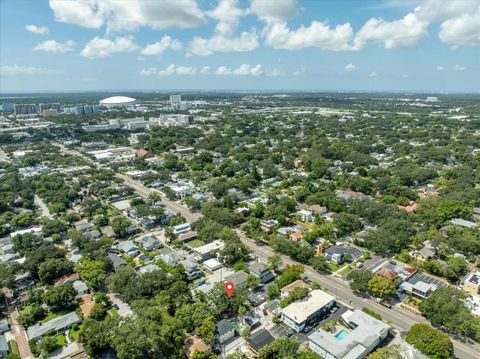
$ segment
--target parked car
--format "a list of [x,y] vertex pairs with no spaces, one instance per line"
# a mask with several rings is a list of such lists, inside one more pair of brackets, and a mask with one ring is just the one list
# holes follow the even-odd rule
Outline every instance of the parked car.
[[361,262],[357,262],[355,266],[357,267],[355,268],[362,268],[363,267],[363,263]]
[[308,325],[307,326],[306,325],[302,331],[305,333],[309,333],[313,328],[312,326]]
[[291,329],[288,329],[286,333],[286,337],[290,337],[295,333],[293,329],[289,328]]

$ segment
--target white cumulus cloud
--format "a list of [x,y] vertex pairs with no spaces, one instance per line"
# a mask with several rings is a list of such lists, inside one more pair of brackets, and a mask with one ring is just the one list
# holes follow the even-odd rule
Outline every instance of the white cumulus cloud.
[[355,70],[356,68],[356,67],[353,63],[349,63],[349,64],[345,66],[344,70],[347,72],[351,72]]
[[110,56],[115,53],[130,52],[137,49],[139,47],[133,42],[133,38],[130,36],[121,36],[117,37],[113,40],[96,36],[86,44],[80,55],[92,59],[105,58]]
[[270,77],[274,77],[281,76],[282,74],[282,72],[278,69],[274,69],[269,71],[265,74]]
[[188,48],[189,54],[200,56],[209,56],[216,52],[247,52],[256,49],[259,45],[256,32],[254,28],[247,32],[241,32],[239,36],[235,36],[235,31],[239,25],[240,17],[244,16],[246,12],[237,6],[237,0],[220,0],[216,8],[206,13],[208,17],[218,21],[212,37],[206,38],[196,36],[191,41]]
[[204,16],[197,3],[196,0],[166,0],[156,1],[134,0],[123,1],[115,0],[49,0],[50,7],[53,11],[57,21],[63,22],[89,28],[99,28],[106,24],[108,31],[134,31],[142,27],[149,27],[154,29],[177,28],[190,28],[198,26],[202,24],[204,20]]
[[289,18],[293,17],[298,14],[298,6],[296,0],[251,0],[251,4],[248,12],[256,15],[262,18],[269,19],[287,20]]
[[248,64],[243,64],[238,67],[234,69],[229,68],[225,66],[222,66],[218,67],[214,73],[215,75],[224,76],[228,76],[232,75],[239,76],[259,76],[263,74],[263,69],[262,65],[258,64],[254,66],[252,66]]
[[180,66],[176,68],[176,74],[179,75],[195,75],[196,73],[196,69],[192,67]]
[[353,31],[349,22],[332,28],[328,25],[322,22],[317,21],[313,21],[309,27],[301,26],[295,30],[291,30],[288,26],[286,22],[268,21],[262,32],[266,44],[276,49],[294,50],[298,50],[311,47],[315,47],[323,50],[336,51],[347,51],[352,49],[350,42],[353,36]]
[[142,69],[140,73],[141,76],[153,76],[155,75],[162,76],[183,75],[194,75],[198,72],[194,67],[181,66],[177,66],[174,64],[169,64],[166,68],[162,69],[158,69],[154,67],[151,67],[147,69]]
[[439,65],[439,66],[436,67],[436,70],[439,71],[443,71],[444,69],[444,67]]
[[38,45],[33,48],[33,51],[41,51],[57,53],[65,53],[71,51],[73,51],[76,44],[73,40],[69,40],[64,43],[61,43],[54,40],[48,40],[38,44]]
[[457,71],[465,71],[466,69],[466,67],[465,66],[460,64],[457,64],[454,66],[454,70]]
[[141,51],[142,55],[152,56],[153,55],[158,55],[162,53],[168,49],[173,49],[171,50],[177,51],[181,50],[183,46],[179,40],[173,39],[168,35],[164,35],[160,41],[151,44],[147,44]]
[[65,72],[60,70],[51,69],[43,68],[28,66],[23,66],[14,64],[16,65],[0,65],[0,76],[52,76],[65,74]]
[[367,21],[367,22],[357,33],[354,41],[355,45],[354,48],[358,50],[363,49],[368,42],[371,41],[378,43],[389,49],[407,47],[415,47],[420,41],[422,39],[428,35],[427,29],[428,25],[427,21],[420,20],[418,16],[413,13],[409,13],[402,19],[390,22],[380,18],[373,18]]
[[211,67],[209,66],[203,66],[200,71],[200,74],[206,75],[210,74],[210,71]]
[[302,67],[304,68],[300,68],[296,70],[291,74],[294,76],[303,76],[306,72],[306,68]]
[[28,24],[24,26],[26,30],[32,33],[41,35],[45,35],[49,33],[49,30],[47,26],[39,26],[41,27],[32,24]]
[[377,77],[378,75],[378,73],[374,71],[372,71],[369,75],[369,77]]
[[459,16],[447,20],[442,23],[440,27],[439,38],[442,42],[451,45],[454,49],[462,45],[469,46],[480,46],[480,5],[475,13],[465,13]]

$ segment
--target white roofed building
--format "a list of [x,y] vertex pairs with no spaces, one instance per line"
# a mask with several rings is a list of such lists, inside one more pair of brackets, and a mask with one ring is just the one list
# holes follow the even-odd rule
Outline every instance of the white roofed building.
[[122,96],[114,96],[112,97],[106,98],[100,101],[99,104],[108,108],[119,107],[123,107],[127,106],[132,105],[135,103],[136,99],[128,97]]

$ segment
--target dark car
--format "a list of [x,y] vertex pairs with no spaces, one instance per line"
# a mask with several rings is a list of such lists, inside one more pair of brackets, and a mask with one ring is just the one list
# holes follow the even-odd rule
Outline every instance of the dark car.
[[313,328],[312,326],[308,325],[307,326],[306,325],[302,331],[305,333],[309,333]]
[[289,328],[291,329],[288,329],[286,333],[286,337],[290,337],[295,333],[293,329]]

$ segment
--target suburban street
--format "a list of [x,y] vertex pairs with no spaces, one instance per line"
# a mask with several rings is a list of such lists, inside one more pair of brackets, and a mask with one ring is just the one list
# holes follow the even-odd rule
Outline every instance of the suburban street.
[[[427,322],[425,318],[415,315],[394,307],[390,309],[383,306],[369,299],[357,297],[350,288],[349,285],[339,278],[321,274],[309,266],[304,265],[305,269],[305,273],[310,279],[319,283],[322,287],[335,296],[346,305],[358,308],[367,307],[381,315],[383,319],[391,321],[394,328],[405,334],[413,324]],[[480,358],[480,348],[478,344],[474,345],[464,343],[452,339],[455,350],[455,355],[460,359],[476,359]],[[239,236],[243,243],[249,247],[259,258],[265,261],[275,253],[269,246],[259,246],[251,239],[245,236],[241,231],[237,230]],[[302,264],[292,260],[288,256],[281,255],[284,264]]]
[[[305,269],[305,274],[312,280],[317,282],[346,305],[358,308],[366,307],[380,314],[384,320],[391,321],[392,326],[404,335],[410,328],[413,324],[427,322],[425,318],[402,310],[395,307],[389,309],[369,299],[357,297],[350,288],[348,284],[341,279],[333,276],[324,275],[319,273],[311,267],[304,265]],[[116,177],[124,181],[124,183],[134,189],[138,194],[144,198],[148,198],[151,193],[158,193],[161,197],[161,201],[168,209],[181,214],[190,222],[194,221],[202,217],[201,213],[192,213],[189,209],[182,205],[165,197],[160,191],[146,187],[141,183],[122,174],[116,174]],[[463,343],[452,338],[456,357],[460,359],[476,359],[480,358],[480,346],[476,344]],[[244,244],[251,249],[254,254],[264,261],[275,253],[269,246],[257,246],[255,241],[247,237],[238,229],[237,233]],[[63,152],[72,154],[83,158],[99,168],[103,167],[78,151],[69,150],[60,144]],[[284,255],[281,255],[284,264],[301,264]]]

